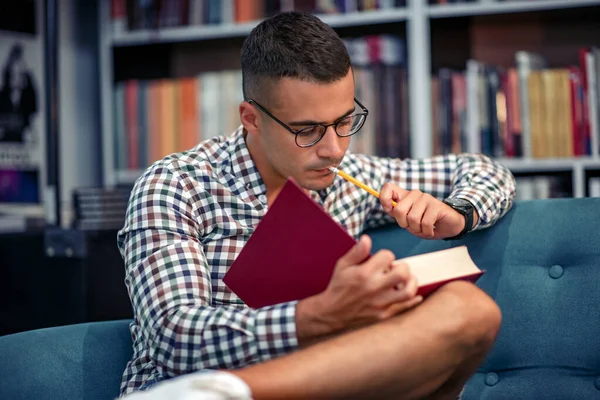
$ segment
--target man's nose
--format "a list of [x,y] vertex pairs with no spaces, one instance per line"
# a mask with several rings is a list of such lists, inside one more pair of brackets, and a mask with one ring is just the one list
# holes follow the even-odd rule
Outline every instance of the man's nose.
[[344,148],[343,141],[348,139],[346,138],[342,138],[337,135],[335,131],[334,126],[328,126],[324,135],[321,140],[317,144],[317,155],[323,158],[327,158],[338,159],[344,156]]

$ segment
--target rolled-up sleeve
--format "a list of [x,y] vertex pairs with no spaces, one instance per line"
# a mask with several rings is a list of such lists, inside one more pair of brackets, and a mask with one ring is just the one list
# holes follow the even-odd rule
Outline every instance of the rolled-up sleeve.
[[212,285],[210,272],[201,241],[201,214],[187,193],[176,173],[163,166],[145,174],[136,184],[132,192],[125,225],[118,235],[118,245],[125,262],[127,286],[141,337],[159,373],[169,377],[204,369],[233,369],[274,358],[298,348],[295,321],[296,301],[257,309],[212,304]]

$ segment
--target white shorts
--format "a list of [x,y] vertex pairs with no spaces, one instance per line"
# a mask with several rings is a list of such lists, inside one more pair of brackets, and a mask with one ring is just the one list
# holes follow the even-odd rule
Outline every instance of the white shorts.
[[166,380],[158,383],[146,391],[138,391],[122,397],[127,400],[235,400],[253,400],[250,389],[245,382],[236,376],[227,372],[221,371],[199,371]]

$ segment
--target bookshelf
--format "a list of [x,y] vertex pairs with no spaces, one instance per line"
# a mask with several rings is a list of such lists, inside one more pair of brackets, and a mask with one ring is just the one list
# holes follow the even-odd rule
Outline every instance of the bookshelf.
[[594,0],[536,0],[532,1],[512,0],[502,2],[486,0],[482,0],[475,3],[460,3],[448,4],[430,5],[427,9],[427,16],[432,19],[437,18],[445,18],[460,17],[478,15],[503,14],[561,9],[574,8],[598,5],[598,1]]
[[[338,30],[356,36],[361,30],[383,32],[390,30],[402,32],[405,42],[406,63],[410,76],[408,80],[408,109],[411,157],[424,157],[432,155],[434,151],[433,134],[432,97],[431,92],[432,76],[441,66],[463,65],[474,52],[471,44],[459,45],[456,52],[452,47],[454,61],[441,54],[450,50],[439,48],[440,26],[459,25],[474,18],[487,17],[498,17],[511,21],[514,17],[561,10],[574,10],[582,13],[600,7],[600,0],[514,0],[510,1],[478,0],[471,2],[437,5],[424,0],[409,0],[404,7],[337,14],[318,15],[327,23]],[[113,83],[119,71],[115,71],[115,54],[145,48],[153,49],[159,46],[171,46],[182,48],[219,46],[222,42],[230,46],[229,53],[239,52],[239,45],[243,39],[258,22],[230,23],[218,25],[194,25],[164,28],[157,30],[114,31],[111,21],[110,2],[100,1],[99,5],[100,31],[100,46],[102,113],[103,173],[104,184],[108,187],[123,184],[131,184],[142,172],[140,168],[124,169],[115,169],[114,120],[112,98]],[[600,159],[596,145],[591,154],[584,157],[550,158],[535,159],[498,157],[499,161],[511,169],[517,176],[568,174],[572,186],[570,194],[577,198],[589,194],[588,185],[589,177],[595,177],[600,169]],[[468,32],[454,29],[459,37],[468,37]]]
[[[228,23],[216,25],[198,26],[190,26],[170,28],[160,31],[138,30],[114,35],[111,42],[115,47],[191,41],[197,41],[213,39],[222,39],[234,37],[246,37],[255,26],[257,22],[236,23]],[[361,26],[376,23],[374,24],[392,23],[407,20],[409,13],[405,8],[400,9],[380,10],[357,12],[335,15],[321,15],[321,20],[336,28],[345,27]]]

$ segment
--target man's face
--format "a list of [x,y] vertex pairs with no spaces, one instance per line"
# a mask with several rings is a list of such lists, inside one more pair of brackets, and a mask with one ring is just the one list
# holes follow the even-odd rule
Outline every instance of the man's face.
[[[329,127],[320,141],[311,147],[303,148],[296,145],[294,135],[263,113],[260,135],[261,148],[268,165],[267,176],[272,180],[283,181],[291,175],[302,187],[311,190],[321,190],[332,184],[334,175],[326,168],[339,165],[350,143],[350,137],[338,137],[333,126]],[[275,85],[268,108],[271,113],[295,131],[317,123],[328,124],[334,123],[354,110],[354,82],[351,69],[346,76],[337,82],[326,84],[307,82],[290,78],[284,78]]]

